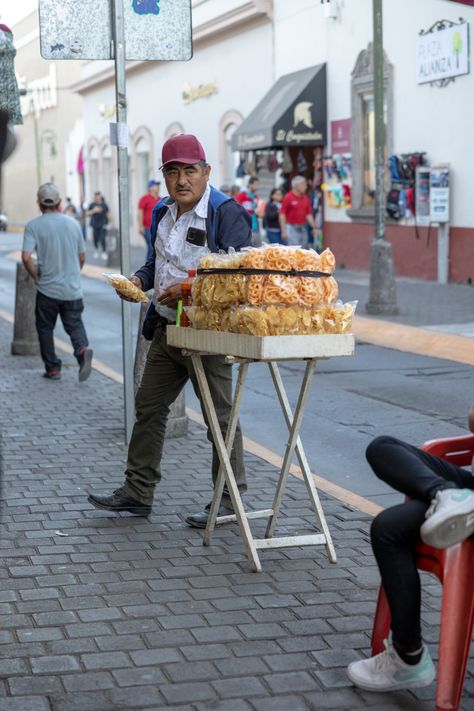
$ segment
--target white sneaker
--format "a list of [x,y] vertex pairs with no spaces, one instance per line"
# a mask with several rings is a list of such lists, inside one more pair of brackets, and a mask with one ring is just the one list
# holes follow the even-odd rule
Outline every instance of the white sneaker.
[[97,259],[99,256],[99,252],[96,250],[95,249],[93,256],[94,259]]
[[426,520],[421,527],[420,534],[423,541],[430,546],[437,548],[446,548],[454,545],[464,540],[474,533],[474,490],[453,488],[438,491],[426,514]]
[[103,261],[106,261],[108,257],[107,253],[106,252],[102,252],[101,257]]
[[384,640],[385,651],[368,659],[352,662],[347,669],[347,675],[354,685],[365,690],[376,691],[388,691],[400,689],[414,689],[430,685],[435,677],[435,669],[427,648],[423,647],[422,657],[416,665],[409,665],[403,662],[393,648],[389,640]]

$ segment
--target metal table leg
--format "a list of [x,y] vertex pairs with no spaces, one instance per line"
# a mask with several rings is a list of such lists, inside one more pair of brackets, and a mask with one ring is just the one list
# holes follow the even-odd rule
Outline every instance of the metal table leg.
[[[289,427],[290,433],[289,439],[287,443],[281,471],[276,490],[272,508],[274,512],[269,519],[265,537],[270,538],[272,537],[286,484],[292,459],[295,449],[307,399],[309,395],[315,364],[313,360],[307,362],[305,373],[299,395],[294,417]],[[277,393],[281,402],[279,388],[284,388],[281,379],[276,386]],[[268,363],[272,372],[272,363]]]
[[[334,563],[337,561],[336,553],[325,517],[316,486],[299,436],[296,436],[295,450],[312,505],[315,511],[317,523],[325,538],[326,548],[329,560]],[[294,423],[301,400],[303,389],[309,387],[308,379],[310,370],[312,378],[317,359],[313,359],[307,362],[305,377],[301,387],[300,396],[294,418],[277,363],[271,360],[268,364],[274,384],[287,425],[290,433],[294,434]],[[271,537],[274,529],[276,518],[281,502],[285,481],[280,477],[274,504],[274,515],[269,521],[265,537]],[[303,416],[301,412],[300,423]]]
[[[227,429],[225,439],[226,450],[229,457],[231,453],[234,441],[242,397],[244,389],[249,363],[244,361],[239,364],[238,375]],[[214,490],[214,492],[203,542],[204,545],[208,546],[215,526],[217,515],[221,501],[225,480],[222,463],[221,462]]]
[[[243,506],[235,479],[226,445],[219,424],[203,366],[201,357],[199,353],[191,354],[191,356],[201,394],[203,405],[205,409],[214,443],[218,453],[225,480],[228,488],[247,554],[255,571],[260,572],[261,566],[255,544]],[[230,422],[228,429],[234,428],[234,437],[236,424]],[[236,409],[234,415],[239,414]],[[213,503],[217,505],[217,499]]]

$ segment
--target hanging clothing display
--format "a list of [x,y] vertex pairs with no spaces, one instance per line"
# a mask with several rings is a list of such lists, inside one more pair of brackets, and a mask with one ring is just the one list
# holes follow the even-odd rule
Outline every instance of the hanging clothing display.
[[0,108],[7,110],[12,124],[22,124],[23,122],[20,106],[20,100],[18,86],[14,69],[14,58],[16,54],[16,50],[13,43],[13,35],[10,29],[4,24],[0,24]]
[[300,148],[298,152],[297,159],[297,169],[299,174],[304,174],[307,170],[308,166],[305,158],[303,150]]
[[293,170],[293,164],[291,159],[290,152],[288,148],[285,148],[284,151],[282,164],[281,166],[283,173],[290,174]]

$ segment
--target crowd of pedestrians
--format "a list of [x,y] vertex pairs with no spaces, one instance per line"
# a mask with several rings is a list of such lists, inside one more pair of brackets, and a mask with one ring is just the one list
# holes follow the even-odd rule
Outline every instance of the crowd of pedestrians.
[[254,176],[247,177],[246,181],[242,187],[223,184],[220,190],[240,203],[249,214],[252,221],[252,246],[259,247],[265,241],[271,244],[277,244],[307,248],[313,246],[317,243],[318,231],[315,218],[315,211],[311,197],[308,193],[308,182],[304,176],[297,175],[292,178],[290,189],[285,194],[282,187],[275,187],[271,191],[267,201],[261,199],[258,192],[259,188],[259,179]]

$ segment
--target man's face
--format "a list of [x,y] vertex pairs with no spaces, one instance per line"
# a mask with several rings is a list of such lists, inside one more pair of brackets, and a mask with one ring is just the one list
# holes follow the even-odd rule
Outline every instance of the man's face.
[[102,201],[102,197],[100,193],[96,193],[94,197],[94,202],[99,205],[100,205]]
[[210,172],[210,166],[203,167],[198,163],[192,165],[175,162],[168,165],[163,168],[163,173],[167,190],[171,198],[176,201],[181,211],[185,212],[192,209],[199,201],[205,192]]
[[307,187],[307,182],[306,180],[298,182],[294,187],[293,190],[296,194],[300,195],[304,195],[306,193]]
[[257,192],[259,186],[259,182],[257,181],[255,181],[249,184],[249,188],[250,192],[255,193]]
[[156,184],[151,186],[150,185],[149,192],[154,198],[158,197],[159,191],[159,186],[160,185]]

